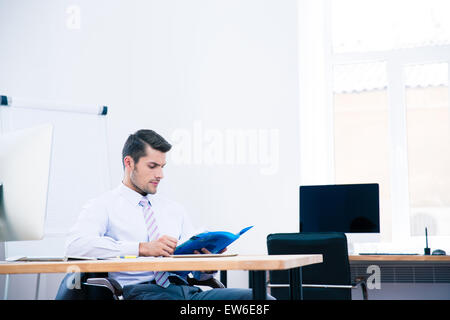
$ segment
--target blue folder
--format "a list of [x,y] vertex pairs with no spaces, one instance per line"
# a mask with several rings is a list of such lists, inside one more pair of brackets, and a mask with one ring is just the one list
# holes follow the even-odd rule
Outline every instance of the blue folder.
[[187,254],[193,254],[195,250],[199,251],[203,248],[205,248],[211,252],[211,253],[216,254],[227,247],[236,240],[244,233],[253,227],[252,225],[241,230],[239,233],[235,234],[228,232],[224,231],[206,232],[195,235],[185,242],[175,248],[174,255]]

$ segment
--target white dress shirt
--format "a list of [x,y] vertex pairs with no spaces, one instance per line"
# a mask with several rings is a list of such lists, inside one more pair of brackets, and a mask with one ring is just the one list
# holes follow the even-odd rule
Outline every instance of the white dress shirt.
[[[101,258],[107,258],[130,255],[139,256],[139,242],[148,242],[148,235],[144,219],[143,210],[139,203],[143,196],[121,183],[118,187],[105,193],[99,197],[88,202],[82,209],[76,223],[70,231],[66,243],[66,256],[83,256]],[[151,203],[160,234],[177,238],[179,245],[194,235],[195,231],[183,207],[159,195],[147,194],[147,198]],[[154,272],[115,272],[108,275],[117,280],[122,286],[150,281],[154,279]],[[208,274],[202,274],[195,272],[194,276],[199,279],[204,279],[213,276]]]

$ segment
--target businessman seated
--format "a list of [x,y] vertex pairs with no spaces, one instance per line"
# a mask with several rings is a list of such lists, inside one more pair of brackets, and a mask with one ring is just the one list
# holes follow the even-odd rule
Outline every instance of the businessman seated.
[[[194,234],[194,228],[184,209],[178,204],[157,194],[157,188],[164,176],[163,169],[166,164],[166,153],[173,147],[166,140],[154,131],[143,129],[129,136],[123,148],[122,155],[124,170],[124,178],[121,184],[113,189],[88,202],[83,208],[67,239],[66,248],[66,256],[88,256],[104,258],[128,255],[166,257],[173,253],[178,243],[188,239]],[[227,288],[202,291],[199,287],[189,285],[184,274],[165,272],[114,272],[108,274],[122,285],[125,299],[135,299],[158,300],[166,299],[189,300],[252,300],[252,291],[248,289]],[[214,273],[194,271],[193,276],[199,280],[205,280],[214,276]],[[210,253],[203,248],[203,253]],[[267,299],[274,299],[268,295]]]

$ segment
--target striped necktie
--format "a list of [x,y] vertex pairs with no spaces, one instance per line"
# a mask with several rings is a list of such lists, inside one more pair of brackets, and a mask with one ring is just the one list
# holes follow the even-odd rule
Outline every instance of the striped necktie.
[[[143,207],[143,212],[145,223],[149,237],[149,241],[153,241],[158,239],[160,235],[153,210],[150,203],[145,196],[138,204]],[[166,272],[155,272],[154,274],[155,278],[154,279],[157,284],[162,287],[166,288],[169,286],[170,282],[168,278],[170,273]]]

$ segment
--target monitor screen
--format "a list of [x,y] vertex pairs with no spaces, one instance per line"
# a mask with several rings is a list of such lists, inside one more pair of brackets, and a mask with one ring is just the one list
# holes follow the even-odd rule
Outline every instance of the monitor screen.
[[334,232],[357,233],[380,233],[379,216],[379,188],[378,184],[348,184],[346,185],[330,185],[300,186],[300,232]]
[[53,124],[44,124],[31,128],[16,130],[0,135],[0,242],[7,241],[39,240],[44,237],[45,220],[47,209],[47,203],[50,168],[53,140]]

